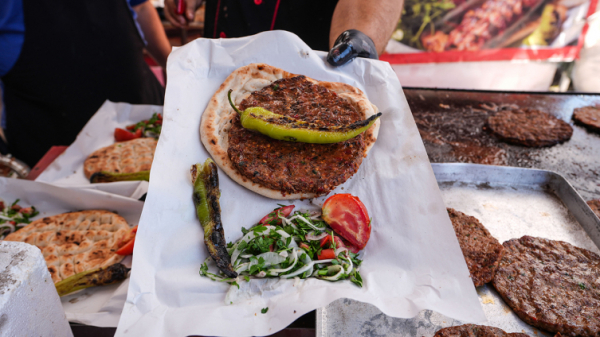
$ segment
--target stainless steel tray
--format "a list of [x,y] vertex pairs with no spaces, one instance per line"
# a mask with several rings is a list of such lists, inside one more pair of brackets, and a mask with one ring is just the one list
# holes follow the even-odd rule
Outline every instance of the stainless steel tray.
[[[600,221],[569,182],[555,172],[534,169],[468,164],[453,164],[432,164],[433,169],[446,205],[478,218],[500,242],[526,235],[536,236],[565,241],[600,254]],[[317,310],[316,327],[318,336],[431,336],[439,329],[464,323],[427,310],[412,319],[403,319],[386,316],[374,306],[347,299],[341,299]],[[553,336],[532,327],[520,320],[504,302],[491,285],[477,288],[482,307],[487,317],[486,325],[495,326],[509,332],[523,332],[533,336]]]

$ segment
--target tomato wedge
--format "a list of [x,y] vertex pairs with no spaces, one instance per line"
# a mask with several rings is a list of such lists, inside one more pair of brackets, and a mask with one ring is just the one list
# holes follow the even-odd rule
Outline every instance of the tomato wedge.
[[115,128],[114,135],[115,141],[120,142],[126,141],[134,139],[139,138],[142,136],[142,132],[141,128],[137,130],[133,133],[127,130],[119,128]]
[[334,259],[336,258],[334,249],[329,248],[331,249],[323,249],[319,255],[318,253],[318,260],[330,259]]
[[135,226],[131,231],[130,236],[131,238],[121,247],[115,252],[116,254],[125,256],[133,254],[133,250],[134,246],[135,238],[138,226]]
[[288,217],[292,212],[295,206],[293,205],[288,205],[290,206],[286,206],[275,209],[275,210],[268,214],[259,221],[260,224],[273,225],[281,225],[281,220],[278,215],[280,215],[284,217]]
[[348,241],[359,250],[363,249],[366,245],[370,237],[371,228],[368,213],[363,203],[356,197],[349,194],[337,194],[328,198],[323,205],[322,210],[322,217],[336,233]]

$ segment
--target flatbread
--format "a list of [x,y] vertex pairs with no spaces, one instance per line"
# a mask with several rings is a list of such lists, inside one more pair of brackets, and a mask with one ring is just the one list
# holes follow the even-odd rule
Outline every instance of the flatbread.
[[[302,193],[284,194],[279,190],[265,187],[255,183],[240,174],[230,161],[227,151],[228,147],[228,133],[232,120],[236,113],[229,104],[227,97],[228,90],[232,89],[232,101],[237,105],[253,92],[261,89],[280,79],[298,76],[281,69],[264,64],[252,64],[239,68],[229,75],[211,99],[203,114],[200,127],[201,141],[214,160],[225,173],[237,183],[261,195],[274,199],[293,199],[312,198],[317,196],[313,193]],[[377,113],[377,107],[370,102],[362,91],[350,85],[342,83],[318,81],[308,78],[312,82],[323,86],[349,101],[363,114],[365,119]],[[376,141],[380,125],[380,119],[365,133],[365,157]]]
[[84,163],[84,174],[89,179],[95,173],[103,171],[117,173],[132,173],[150,170],[157,142],[154,138],[139,138],[123,142],[119,142],[109,146],[97,150],[88,156]]
[[123,239],[130,233],[130,228],[125,219],[117,214],[102,210],[89,210],[77,212],[65,213],[36,220],[19,230],[8,235],[4,241],[15,241],[28,243],[37,246],[42,252],[54,283],[58,282],[68,277],[78,273],[100,267],[106,267],[121,261],[125,257],[115,253]]

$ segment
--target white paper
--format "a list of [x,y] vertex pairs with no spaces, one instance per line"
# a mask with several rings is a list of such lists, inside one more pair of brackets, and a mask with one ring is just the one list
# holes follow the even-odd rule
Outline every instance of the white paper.
[[[126,304],[117,331],[117,336],[216,335],[240,336],[273,334],[308,312],[343,297],[374,304],[391,317],[410,317],[425,309],[433,309],[445,315],[466,321],[477,322],[485,319],[439,191],[422,142],[397,78],[388,63],[359,58],[347,66],[335,69],[324,63],[325,54],[312,51],[296,35],[276,30],[245,38],[221,40],[198,39],[172,52],[168,61],[168,84],[166,94],[164,123],[151,174],[149,191],[137,236],[134,264]],[[379,139],[353,178],[343,185],[344,191],[359,196],[364,202],[373,220],[371,238],[364,252],[364,262],[361,269],[365,287],[360,288],[348,281],[334,283],[313,279],[302,281],[270,279],[241,282],[242,288],[250,288],[255,295],[232,305],[223,302],[230,286],[199,276],[200,265],[207,256],[202,230],[195,214],[189,170],[192,164],[203,161],[209,156],[200,141],[199,128],[201,115],[211,97],[228,75],[237,68],[255,62],[262,62],[319,80],[344,82],[360,88],[383,113]],[[260,196],[235,183],[220,170],[221,207],[226,239],[232,241],[241,238],[241,226],[249,227],[282,202]],[[269,307],[267,314],[261,314],[261,308]]]
[[[40,213],[34,220],[44,217],[74,211],[93,209],[102,209],[116,212],[125,218],[130,226],[138,225],[144,202],[99,191],[89,190],[67,189],[43,183],[16,179],[0,178],[0,198],[7,202],[12,202],[17,199],[21,199],[19,203],[22,207],[35,206]],[[122,282],[108,286],[88,288],[76,293],[62,297],[61,301],[68,321],[102,327],[116,327],[125,301],[129,280],[127,279]],[[127,266],[131,267],[131,257],[126,257],[122,263]]]
[[44,182],[66,187],[91,188],[129,197],[139,187],[144,188],[148,186],[137,182],[123,182],[91,184],[83,172],[83,164],[85,160],[92,152],[115,143],[114,136],[115,127],[124,128],[128,125],[137,123],[142,120],[151,118],[154,113],[162,113],[163,107],[151,105],[134,105],[126,103],[114,103],[106,100],[105,102],[79,133],[75,141],[51,164],[40,174],[36,181]]

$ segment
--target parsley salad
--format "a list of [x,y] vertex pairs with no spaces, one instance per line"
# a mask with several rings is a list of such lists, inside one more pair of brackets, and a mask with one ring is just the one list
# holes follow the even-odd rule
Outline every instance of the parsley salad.
[[209,256],[201,266],[200,275],[216,281],[228,283],[239,287],[238,282],[242,280],[248,281],[252,278],[275,278],[288,279],[292,278],[305,279],[311,277],[329,281],[348,280],[362,288],[362,280],[359,270],[362,261],[358,256],[358,249],[354,246],[337,235],[322,218],[320,213],[297,211],[292,214],[293,206],[282,206],[263,218],[260,223],[249,229],[242,228],[243,237],[234,243],[228,243],[227,250],[231,258],[233,268],[238,274],[238,278],[228,278],[222,273],[217,274],[210,272],[208,268],[217,269],[215,264]]
[[39,214],[39,213],[34,206],[28,207],[23,207],[18,204],[21,199],[16,199],[11,205],[7,205],[0,199],[0,240],[4,239],[7,235],[20,229],[31,222],[30,218],[32,218]]

